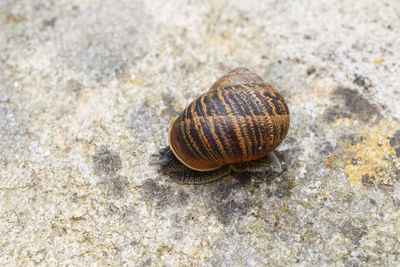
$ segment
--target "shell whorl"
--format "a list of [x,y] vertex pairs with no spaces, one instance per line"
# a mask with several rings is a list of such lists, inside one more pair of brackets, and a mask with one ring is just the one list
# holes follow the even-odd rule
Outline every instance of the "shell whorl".
[[256,74],[244,68],[238,68],[223,76],[214,83],[210,90],[193,101],[171,125],[169,135],[170,147],[177,158],[184,164],[193,170],[206,171],[216,169],[227,164],[250,161],[263,157],[272,151],[282,142],[286,135],[289,127],[289,110],[283,98],[277,90],[263,80]]
[[209,91],[211,91],[231,85],[242,84],[247,84],[253,82],[263,82],[263,79],[259,76],[253,72],[252,72],[248,69],[243,67],[239,67],[229,72],[218,79],[211,87]]

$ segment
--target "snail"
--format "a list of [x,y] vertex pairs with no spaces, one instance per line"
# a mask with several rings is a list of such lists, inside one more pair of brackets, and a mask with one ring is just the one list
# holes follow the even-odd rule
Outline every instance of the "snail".
[[168,174],[177,182],[183,184],[199,184],[211,182],[235,172],[261,172],[269,170],[277,172],[282,172],[281,164],[273,151],[284,140],[289,128],[290,118],[288,106],[279,92],[255,73],[244,67],[240,67],[233,70],[224,75],[215,82],[208,91],[200,96],[187,106],[171,124],[169,132],[169,146],[160,149],[158,160],[151,161],[149,165],[159,165],[161,172]]

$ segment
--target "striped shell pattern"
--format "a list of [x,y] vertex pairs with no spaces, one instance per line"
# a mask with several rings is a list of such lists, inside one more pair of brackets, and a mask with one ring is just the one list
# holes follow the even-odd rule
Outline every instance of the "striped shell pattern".
[[193,170],[208,171],[216,169],[224,165],[250,161],[266,156],[276,148],[283,140],[288,132],[290,120],[288,107],[280,93],[273,87],[264,81],[256,74],[245,68],[237,68],[218,79],[208,91],[193,101],[179,116],[171,125],[169,135],[169,144],[175,156],[185,165]]

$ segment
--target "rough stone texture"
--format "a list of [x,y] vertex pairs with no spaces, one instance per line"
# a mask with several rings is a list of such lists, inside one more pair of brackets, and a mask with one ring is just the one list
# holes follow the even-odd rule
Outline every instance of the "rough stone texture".
[[[0,6],[0,262],[4,265],[121,265],[199,265],[246,266],[275,265],[400,266],[400,5],[398,0],[327,1],[236,0],[230,1],[151,0],[146,1],[84,0],[67,1],[1,0]],[[238,66],[248,67],[276,86],[286,98],[291,111],[291,127],[287,138],[277,150],[285,171],[279,175],[246,175],[228,178],[211,184],[195,186],[178,185],[148,165],[153,153],[166,144],[169,123],[191,100],[203,92],[221,75]]]

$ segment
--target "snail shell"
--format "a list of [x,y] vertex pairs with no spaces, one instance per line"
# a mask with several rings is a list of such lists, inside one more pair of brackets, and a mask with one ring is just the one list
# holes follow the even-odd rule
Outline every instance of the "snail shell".
[[177,119],[172,122],[169,133],[169,144],[172,151],[178,160],[191,169],[199,171],[208,171],[217,169],[224,165],[251,161],[264,157],[270,153],[284,140],[289,128],[290,119],[288,107],[280,93],[273,87],[256,74],[245,68],[241,67],[233,70],[223,76],[214,83],[208,91],[196,99],[184,109]]

